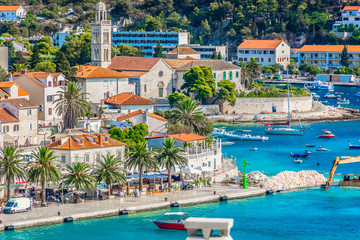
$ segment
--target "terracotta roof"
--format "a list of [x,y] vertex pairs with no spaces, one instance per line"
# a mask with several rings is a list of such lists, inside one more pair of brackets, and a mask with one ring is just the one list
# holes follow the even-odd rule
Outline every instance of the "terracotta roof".
[[178,47],[176,48],[171,51],[165,54],[170,55],[178,55],[195,54],[200,54],[200,53],[190,47]]
[[[342,45],[305,45],[297,52],[337,52],[341,53],[343,50],[344,46]],[[348,45],[347,47],[347,51],[350,52],[360,52],[360,45]]]
[[5,109],[4,108],[0,108],[0,119],[1,123],[18,122],[19,122],[19,120],[9,112]]
[[119,94],[102,100],[102,103],[105,103],[115,105],[156,105],[157,103],[153,101],[149,100],[145,98],[140,97],[140,96],[128,93],[121,93]]
[[22,6],[0,6],[0,11],[16,11]]
[[113,56],[111,63],[108,68],[109,69],[127,71],[142,71],[146,72],[150,71],[157,62],[160,61],[160,58],[155,58],[135,57],[115,56],[114,58]]
[[[120,116],[117,118],[117,122],[121,122],[130,118],[134,117],[138,115],[146,113],[142,110],[138,110],[133,112],[132,112],[128,114]],[[157,119],[161,121],[167,122],[168,121],[164,118],[158,115],[151,113],[150,114],[148,111],[147,116]]]
[[62,73],[51,73],[52,76],[56,78],[60,76]]
[[276,49],[283,40],[244,40],[238,47],[238,49]]
[[186,64],[191,62],[193,60],[181,59],[164,59],[164,60],[172,69],[176,69]]
[[[8,81],[6,82],[0,82],[0,87],[1,91],[5,93],[8,96],[10,96],[9,93],[8,93],[2,88],[10,88],[16,83],[12,81]],[[20,88],[18,84],[16,84],[18,87],[18,96],[27,96],[29,95],[24,89]]]
[[6,99],[6,101],[11,103],[13,105],[18,108],[23,108],[34,107],[38,107],[38,105],[36,105],[28,100],[24,98],[9,98],[11,99]]
[[[105,142],[104,137],[105,136],[109,136],[109,134],[103,134],[96,133],[92,134],[72,135],[56,139],[60,139],[69,138],[61,144],[60,145],[58,141],[55,141],[51,143],[46,146],[52,149],[70,150],[87,149],[91,148],[108,147],[126,145],[126,144],[109,137],[107,142]],[[82,139],[84,144],[80,144],[80,139]],[[95,141],[91,140],[94,139]]]
[[185,142],[197,141],[201,140],[205,140],[206,138],[206,137],[192,133],[183,133],[179,134],[167,135],[167,136],[175,139],[178,140]]
[[27,96],[30,94],[28,93],[23,89],[19,87],[18,94],[20,96]]
[[115,71],[97,66],[87,65],[81,65],[75,67],[77,71],[76,77],[80,78],[84,78],[88,79],[89,78],[112,78],[127,77],[131,77],[131,74]]
[[12,87],[15,83],[12,81],[7,81],[5,82],[0,82],[0,88],[8,88]]
[[0,88],[0,90],[4,95],[9,96],[10,96],[7,92]]
[[206,66],[211,67],[212,71],[217,71],[230,70],[241,70],[241,68],[240,67],[222,60],[212,60],[208,59],[210,60],[193,60],[188,63],[177,68],[177,70],[181,70],[186,71],[190,70],[192,67],[197,66]]
[[347,6],[343,8],[342,12],[349,11],[359,11],[360,10],[360,6]]
[[123,71],[123,73],[126,73],[132,76],[133,77],[140,77],[149,72],[139,71]]
[[194,60],[195,58],[188,56],[187,55],[185,59],[190,60]]

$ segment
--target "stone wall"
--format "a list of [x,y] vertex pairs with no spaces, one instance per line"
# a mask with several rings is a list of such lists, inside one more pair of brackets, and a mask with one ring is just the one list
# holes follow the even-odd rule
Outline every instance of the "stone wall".
[[[288,111],[288,101],[286,97],[284,98],[237,98],[236,104],[233,106],[226,102],[223,107],[223,114],[229,114],[234,112],[238,114],[256,114],[268,112],[273,112],[273,108],[276,108],[276,112],[283,113]],[[312,110],[312,96],[307,96],[305,97],[298,97],[290,98],[290,112],[295,111],[304,112]]]

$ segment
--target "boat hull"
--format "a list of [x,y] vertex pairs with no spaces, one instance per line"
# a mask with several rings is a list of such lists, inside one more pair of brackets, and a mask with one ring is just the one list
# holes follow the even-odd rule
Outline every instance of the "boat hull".
[[286,128],[278,128],[274,129],[265,129],[265,133],[271,135],[303,135],[303,131],[302,130]]
[[336,137],[334,136],[319,136],[316,138],[325,139],[330,139]]
[[155,220],[152,222],[160,228],[163,229],[182,230],[186,230],[184,223],[178,222],[167,222]]
[[352,149],[360,149],[360,145],[349,145],[349,148]]

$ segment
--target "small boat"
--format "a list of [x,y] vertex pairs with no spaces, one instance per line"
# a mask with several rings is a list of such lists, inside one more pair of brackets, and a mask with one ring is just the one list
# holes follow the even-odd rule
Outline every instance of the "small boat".
[[253,148],[248,149],[251,151],[257,151],[259,149],[255,147]]
[[317,136],[317,138],[328,139],[336,137],[335,136],[335,135],[331,133],[332,132],[326,130],[324,133],[324,134]]
[[[152,220],[152,222],[160,228],[164,229],[181,230],[186,230],[185,227],[184,223],[186,218],[191,217],[189,213],[185,211],[186,212],[168,212],[164,214],[165,216],[169,217],[169,216],[174,219],[172,219],[170,220]],[[175,217],[178,219],[175,219],[174,218]]]
[[303,158],[307,158],[309,154],[310,153],[305,152],[302,154],[296,154],[295,152],[295,154],[291,152],[290,155],[290,156],[294,157]]
[[336,95],[329,93],[326,94],[326,96],[325,94],[323,98],[334,99],[336,99],[342,96],[339,95]]
[[317,151],[330,151],[330,150],[326,148],[322,148],[320,145],[317,149]]
[[316,145],[314,144],[306,144],[306,147],[316,147]]
[[355,93],[355,96],[360,97],[360,92],[356,92],[358,93]]
[[314,81],[312,85],[305,85],[306,90],[307,89],[314,90],[324,90],[333,91],[334,89],[333,84],[331,83],[325,83],[321,81]]
[[224,146],[229,146],[234,144],[234,142],[221,142],[221,145]]
[[296,159],[295,158],[294,163],[300,164],[304,161],[300,159]]
[[226,133],[225,128],[214,128],[212,134],[212,136],[217,137],[223,137],[225,133]]
[[269,139],[268,137],[262,136],[253,136],[249,134],[245,134],[239,135],[233,133],[235,132],[229,132],[224,134],[224,137],[230,139],[244,141],[264,141]]
[[238,129],[237,132],[249,133],[252,131],[250,130]]
[[360,145],[352,145],[349,140],[349,149],[360,149]]
[[346,105],[350,104],[350,101],[349,100],[344,98],[345,99],[340,99],[335,103],[338,105]]
[[341,92],[335,92],[336,95],[343,95],[345,93]]

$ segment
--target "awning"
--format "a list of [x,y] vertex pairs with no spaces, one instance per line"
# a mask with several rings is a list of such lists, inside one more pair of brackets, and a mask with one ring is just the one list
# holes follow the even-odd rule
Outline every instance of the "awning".
[[4,135],[4,142],[12,141],[16,140],[16,138],[6,133]]
[[[143,178],[164,178],[167,176],[165,176],[160,173],[145,173],[144,175],[143,173]],[[138,179],[140,178],[140,174],[133,174],[126,177],[127,178],[134,178]]]

